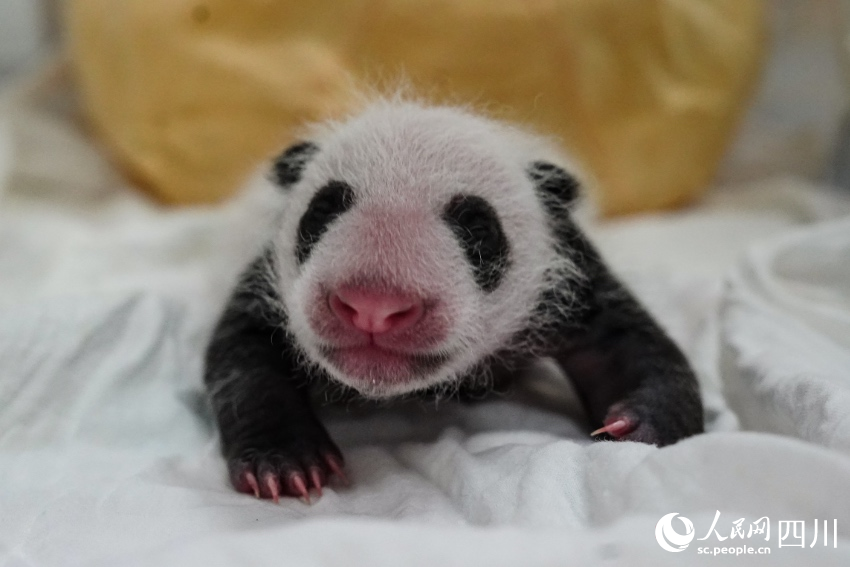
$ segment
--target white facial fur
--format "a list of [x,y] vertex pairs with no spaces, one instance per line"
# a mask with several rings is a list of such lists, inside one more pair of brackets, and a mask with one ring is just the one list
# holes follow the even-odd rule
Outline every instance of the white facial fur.
[[[541,159],[564,163],[545,142],[509,127],[454,108],[421,106],[410,102],[379,101],[348,121],[324,124],[314,128],[309,138],[320,148],[306,166],[298,183],[285,190],[286,200],[274,244],[279,289],[289,321],[289,330],[308,359],[326,369],[332,377],[370,397],[387,397],[442,384],[448,387],[485,357],[510,344],[513,335],[525,328],[547,282],[573,274],[573,264],[557,254],[543,206],[526,171],[530,163]],[[376,281],[439,298],[445,309],[448,334],[439,344],[423,345],[422,352],[450,354],[446,363],[432,372],[396,382],[365,381],[347,376],[324,359],[320,347],[324,342],[311,325],[310,316],[320,288],[361,280]],[[482,197],[496,210],[510,247],[510,264],[498,287],[488,294],[478,287],[461,246],[441,216],[451,198],[460,193]],[[315,192],[331,180],[345,181],[354,189],[356,204],[330,225],[305,263],[299,266],[295,254],[298,224]]]

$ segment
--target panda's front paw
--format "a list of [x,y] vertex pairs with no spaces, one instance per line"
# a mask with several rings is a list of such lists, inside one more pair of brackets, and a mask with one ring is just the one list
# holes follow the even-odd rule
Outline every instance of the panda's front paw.
[[231,482],[236,490],[260,498],[271,499],[278,503],[280,496],[297,497],[310,504],[310,490],[315,490],[318,497],[322,496],[322,486],[327,486],[334,475],[347,486],[348,480],[343,469],[344,462],[340,451],[331,440],[324,435],[324,439],[297,438],[287,442],[276,443],[274,447],[253,447],[249,446],[233,452],[228,459],[228,467]]
[[640,442],[660,446],[670,445],[682,439],[703,431],[701,412],[698,416],[691,416],[677,408],[673,411],[640,403],[627,401],[611,405],[601,427],[590,434],[598,439],[609,439]]

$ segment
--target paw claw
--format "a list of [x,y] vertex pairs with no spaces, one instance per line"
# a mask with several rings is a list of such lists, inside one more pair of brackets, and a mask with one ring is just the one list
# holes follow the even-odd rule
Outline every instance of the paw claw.
[[310,500],[309,493],[304,476],[300,473],[295,473],[290,476],[289,483],[293,493],[306,503],[310,505]]
[[280,490],[277,477],[274,473],[267,473],[264,478],[266,486],[268,489],[272,499],[278,505],[280,498]]
[[260,498],[260,491],[258,483],[256,478],[254,474],[250,472],[246,472],[244,477],[245,481],[252,491],[255,497],[256,498]]
[[320,468],[314,466],[310,468],[310,478],[312,482],[312,487],[316,490],[318,497],[322,497],[322,486],[324,482],[323,476],[322,472]]
[[332,455],[326,455],[325,460],[328,466],[331,470],[334,475],[336,475],[345,486],[349,486],[350,482],[344,472],[342,466],[342,464],[338,458]]
[[618,438],[626,434],[631,431],[633,427],[629,420],[623,418],[614,420],[602,427],[594,431],[589,435],[596,436],[606,432],[613,437]]

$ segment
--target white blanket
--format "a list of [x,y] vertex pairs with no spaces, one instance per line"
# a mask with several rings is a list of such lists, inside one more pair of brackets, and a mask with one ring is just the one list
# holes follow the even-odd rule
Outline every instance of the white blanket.
[[[524,399],[501,399],[473,405],[406,406],[373,414],[331,411],[326,420],[345,454],[353,486],[329,488],[311,507],[290,498],[277,505],[236,493],[229,487],[200,385],[201,353],[206,336],[237,270],[257,236],[252,228],[263,202],[250,196],[221,207],[163,210],[127,188],[62,111],[62,101],[8,99],[0,126],[0,565],[297,565],[314,566],[517,565],[684,565],[694,563],[745,565],[850,565],[850,220],[833,220],[849,211],[847,200],[796,180],[780,179],[717,191],[697,210],[587,226],[611,261],[692,358],[703,382],[711,432],[663,449],[632,443],[592,443],[562,380],[541,369]],[[720,548],[744,546],[771,553],[729,557]],[[770,521],[770,537],[751,531],[764,516]],[[692,540],[684,551],[667,552],[656,539],[670,546]],[[679,514],[666,533],[662,516]],[[738,519],[744,538],[730,538]]]

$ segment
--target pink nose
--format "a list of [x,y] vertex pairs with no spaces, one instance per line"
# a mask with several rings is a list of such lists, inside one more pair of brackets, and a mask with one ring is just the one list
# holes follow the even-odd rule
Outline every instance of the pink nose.
[[378,334],[410,328],[420,320],[424,312],[424,306],[421,299],[400,295],[393,295],[355,288],[341,288],[329,295],[329,305],[334,313],[340,320],[368,333]]

